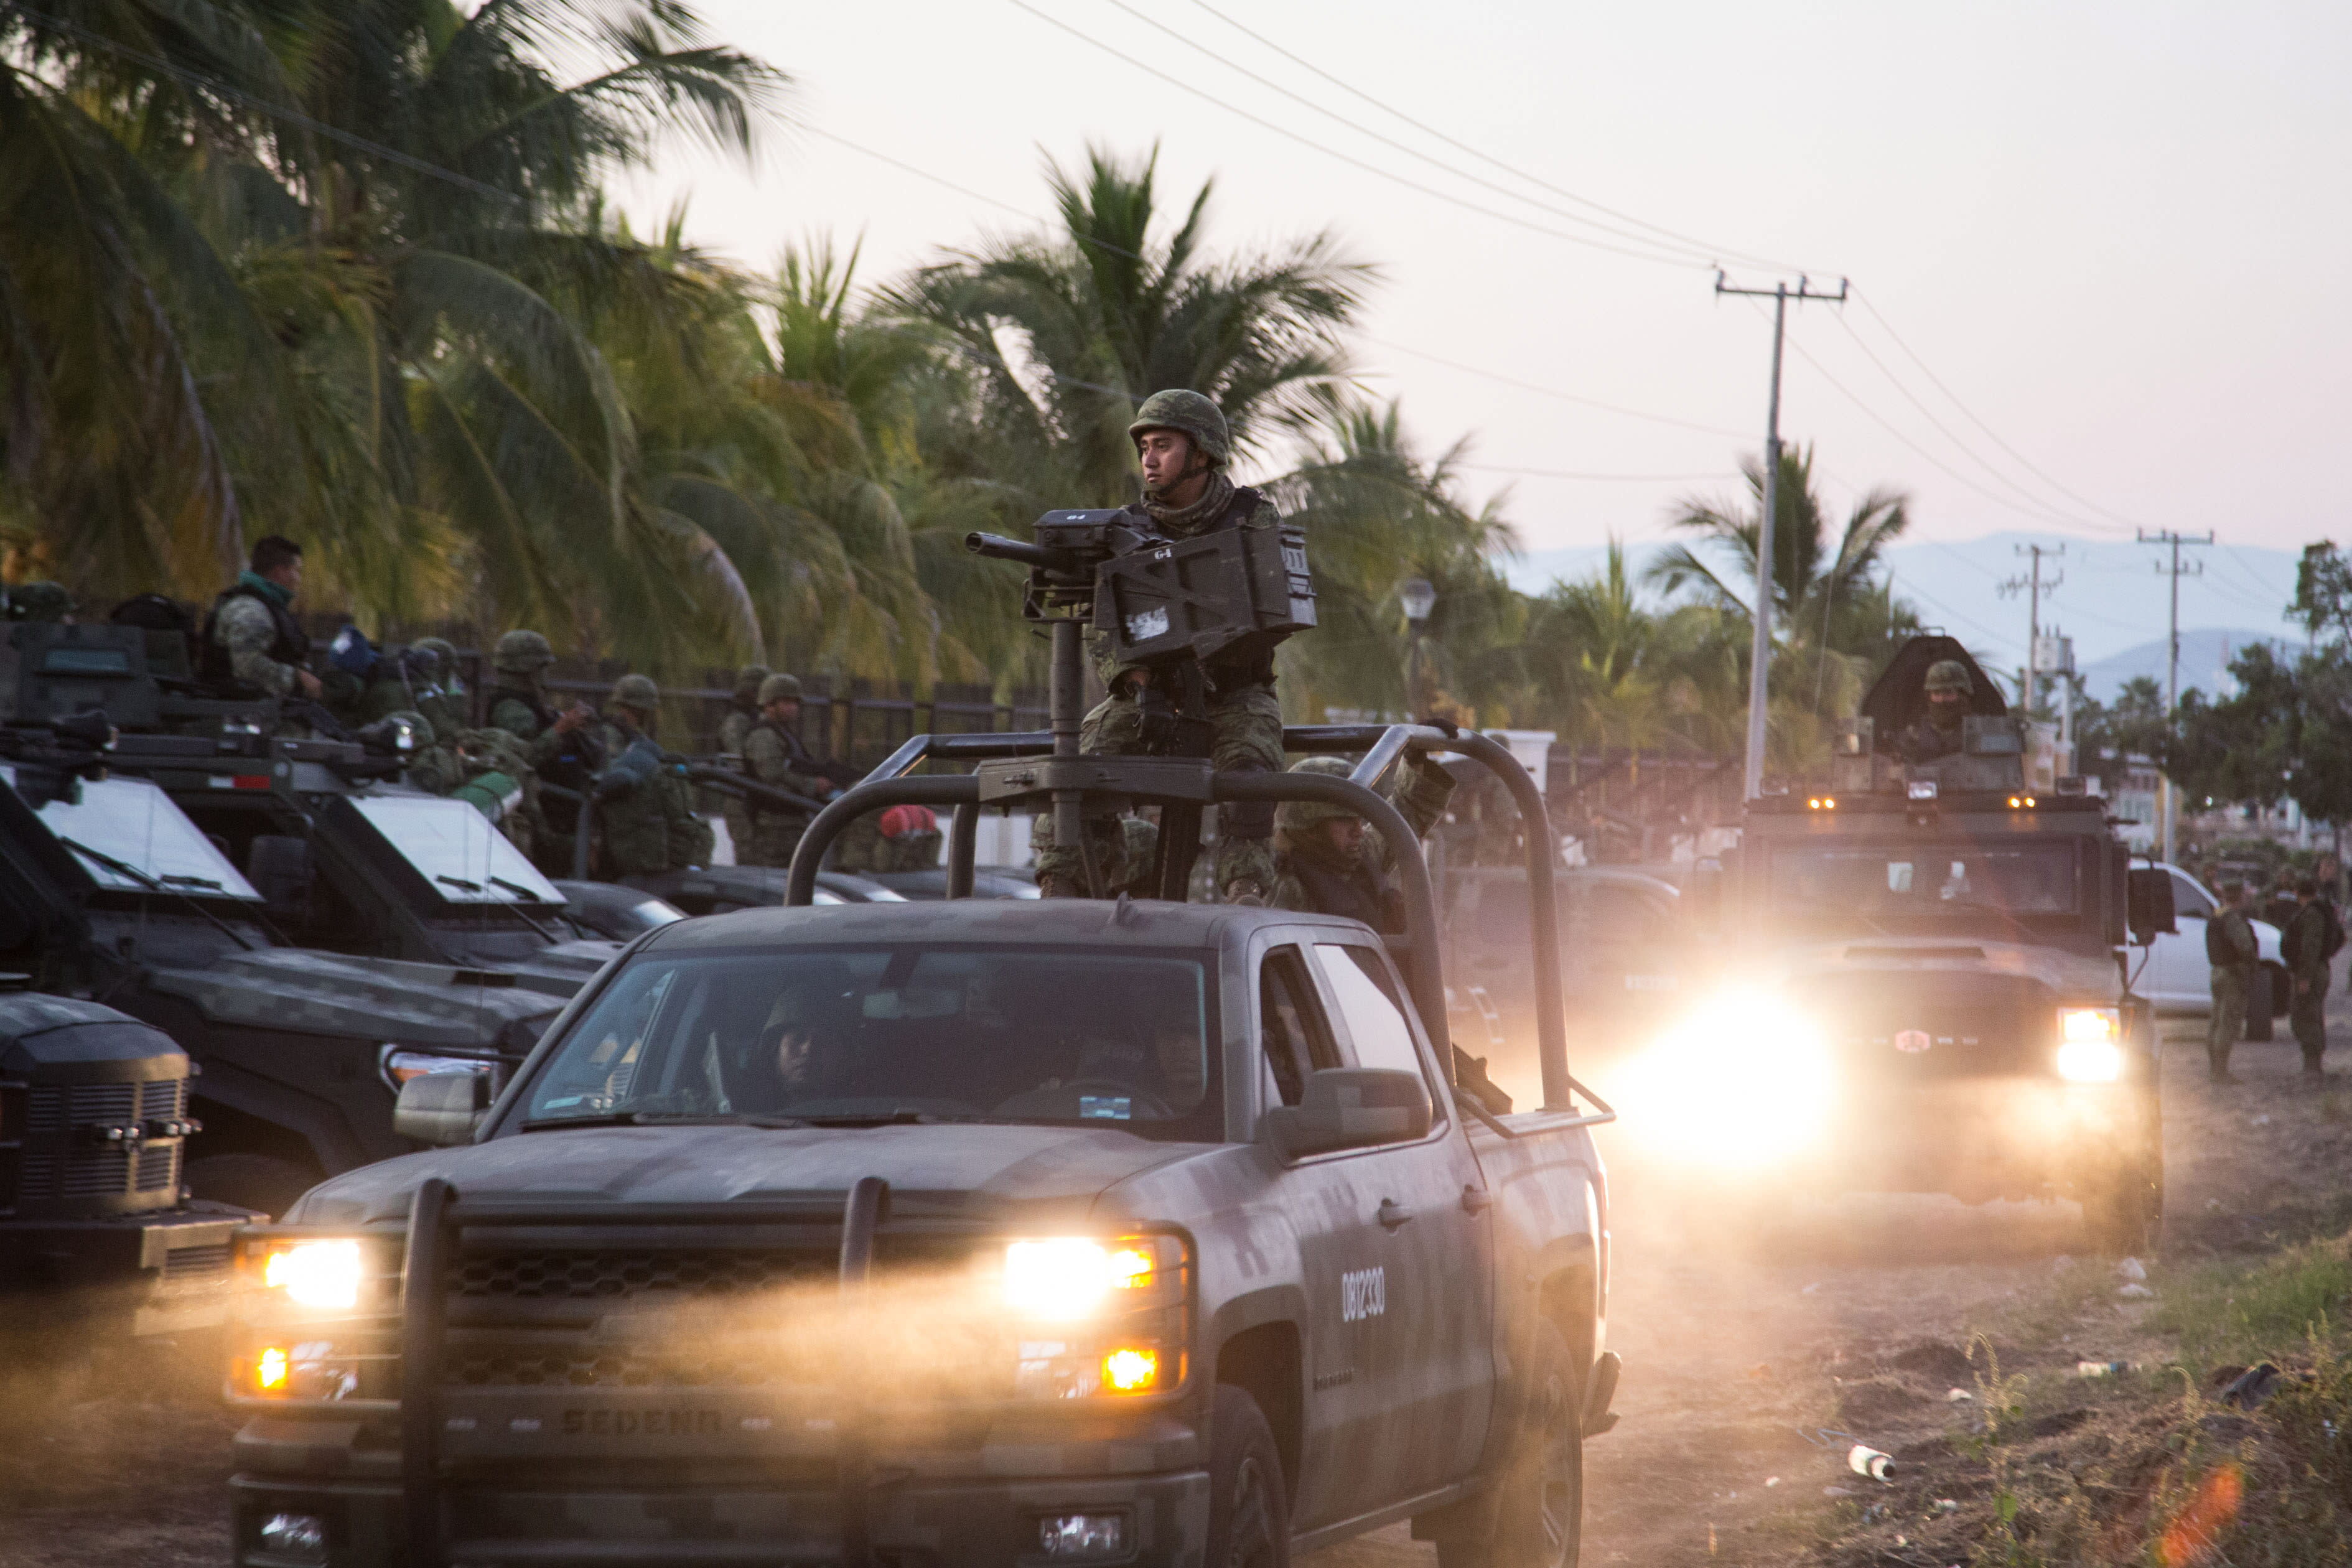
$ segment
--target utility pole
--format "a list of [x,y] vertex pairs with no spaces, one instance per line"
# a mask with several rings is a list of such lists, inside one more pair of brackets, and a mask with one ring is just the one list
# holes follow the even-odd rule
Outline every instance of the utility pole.
[[[2044,588],[2041,571],[2043,556],[2063,556],[2065,547],[2063,543],[2053,548],[2036,543],[2014,546],[2017,555],[2032,557],[2031,575],[2011,577],[2000,584],[1997,591],[2005,598],[2023,590],[2029,594],[2029,621],[2028,660],[2023,689],[2022,719],[2029,722],[2038,696],[2038,678],[2043,667],[2040,655],[2039,602]],[[2046,586],[2053,592],[2063,583],[2063,574],[2053,575]]]
[[[2179,645],[2179,584],[2182,575],[2202,575],[2201,562],[2185,569],[2179,557],[2182,545],[2209,546],[2216,542],[2214,531],[2209,531],[2203,537],[2185,536],[2174,530],[2159,530],[2152,533],[2144,529],[2137,532],[2137,542],[2168,546],[2168,563],[2155,563],[2155,571],[2169,579],[2170,603],[2166,701],[2166,734],[2168,742],[2177,715]],[[2166,862],[2174,860],[2178,808],[2178,790],[2168,771],[2162,776],[2161,815],[2162,820],[2161,847]]]
[[1760,523],[1757,552],[1757,583],[1752,630],[1751,669],[1743,798],[1751,801],[1760,797],[1767,743],[1768,688],[1775,555],[1774,537],[1777,490],[1780,475],[1779,422],[1786,305],[1791,300],[1813,300],[1842,303],[1848,298],[1848,280],[1842,279],[1836,294],[1811,289],[1809,279],[1801,275],[1794,289],[1783,280],[1769,289],[1729,287],[1725,273],[1718,268],[1715,289],[1717,294],[1771,298],[1774,301],[1774,329]]

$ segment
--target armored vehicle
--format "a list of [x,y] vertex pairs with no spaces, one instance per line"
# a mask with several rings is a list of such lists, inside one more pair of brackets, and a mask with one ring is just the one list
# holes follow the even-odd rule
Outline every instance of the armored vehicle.
[[523,1057],[560,1005],[554,996],[519,986],[512,973],[320,952],[290,946],[270,924],[264,896],[152,780],[108,774],[104,725],[90,732],[67,720],[53,727],[0,727],[0,966],[31,974],[41,991],[100,1002],[163,1030],[200,1067],[185,1180],[198,1196],[276,1214],[320,1177],[414,1147],[392,1130],[396,1086],[416,1074],[454,1071],[493,1083]]
[[74,1320],[149,1335],[214,1325],[226,1317],[232,1236],[255,1214],[225,1205],[183,1200],[182,1152],[197,1126],[189,1110],[190,1064],[184,1053],[161,1032],[96,1002],[17,991],[0,993],[0,1322]]
[[[1828,781],[1749,803],[1727,907],[1737,953],[1715,993],[1665,1036],[1651,1064],[1697,1159],[1738,1161],[1746,1191],[1865,1190],[1952,1193],[1966,1201],[2064,1196],[2079,1200],[2095,1244],[2127,1254],[2146,1247],[2161,1215],[2162,1157],[2155,1010],[2130,984],[2150,932],[2132,933],[2128,856],[2097,798],[2071,778],[2048,794],[2024,786],[2020,731],[1985,677],[1952,638],[1921,637],[1906,646],[1866,699]],[[1916,720],[1919,678],[1930,662],[1968,661],[1978,698],[1960,750],[1934,761],[1904,763],[1888,742]]]
[[[449,1077],[404,1088],[402,1126],[450,1146],[334,1178],[240,1242],[245,1293],[230,1394],[252,1418],[236,1439],[235,1529],[240,1561],[292,1565],[451,1563],[1259,1563],[1409,1518],[1448,1563],[1573,1563],[1580,1527],[1582,1439],[1610,1426],[1618,1364],[1605,1344],[1608,1187],[1567,1062],[1556,983],[1545,994],[1542,1109],[1517,1113],[1450,1045],[1430,879],[1406,823],[1371,787],[1407,749],[1463,751],[1503,773],[1528,816],[1538,952],[1554,949],[1551,851],[1533,783],[1494,742],[1411,728],[1291,731],[1293,750],[1361,753],[1352,776],[1215,773],[1205,758],[1079,755],[1076,626],[1055,621],[1053,734],[918,737],[812,822],[793,866],[789,906],[674,922],[646,935],[579,995],[496,1101]],[[1407,934],[1308,913],[1158,900],[971,899],[977,813],[1002,801],[1081,810],[1101,799],[1147,800],[1162,810],[1153,887],[1185,888],[1202,806],[1225,800],[1323,799],[1361,815],[1396,850]],[[825,848],[856,814],[907,802],[950,810],[949,899],[810,909]],[[978,764],[963,775],[909,776],[924,760]]]

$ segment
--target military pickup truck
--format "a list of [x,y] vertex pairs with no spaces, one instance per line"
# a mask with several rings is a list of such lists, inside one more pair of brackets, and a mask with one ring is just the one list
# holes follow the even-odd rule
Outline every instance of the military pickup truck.
[[[1953,638],[1928,636],[1906,644],[1867,698],[1829,778],[1750,802],[1732,872],[1728,952],[1713,986],[1660,1041],[1647,1065],[1679,1112],[1667,1131],[1687,1138],[1690,1169],[1723,1164],[1739,1194],[1858,1191],[1949,1193],[1964,1200],[2069,1198],[2081,1204],[2094,1247],[2127,1254],[2146,1249],[2160,1219],[2163,1183],[2158,1037],[2151,1002],[2132,984],[2170,907],[2143,921],[2132,910],[2135,876],[2100,800],[2074,778],[2048,793],[2025,787],[2021,734],[1987,679]],[[1928,664],[1947,658],[1969,664],[1978,700],[1958,750],[1931,760],[1906,762],[1890,742],[1916,718],[1920,679]]]
[[[814,821],[794,863],[791,906],[675,921],[646,934],[571,1005],[494,1103],[475,1079],[420,1078],[402,1089],[401,1129],[449,1146],[339,1175],[239,1242],[244,1294],[229,1395],[248,1419],[236,1441],[235,1552],[254,1568],[446,1563],[1263,1563],[1409,1518],[1446,1564],[1572,1564],[1581,1531],[1581,1443],[1612,1425],[1618,1362],[1605,1348],[1608,1185],[1590,1130],[1612,1115],[1569,1078],[1556,973],[1546,994],[1543,1108],[1517,1112],[1450,1043],[1429,879],[1403,821],[1371,787],[1407,749],[1464,752],[1502,773],[1534,824],[1543,820],[1533,784],[1493,742],[1404,727],[1290,731],[1293,750],[1360,754],[1354,776],[1213,773],[1206,761],[1080,759],[1064,733],[918,738]],[[1359,811],[1399,849],[1407,935],[1305,912],[1154,900],[972,899],[973,826],[983,805],[1100,787],[1172,805],[1238,799],[1326,798]],[[953,810],[948,900],[809,908],[824,847],[852,816],[908,800]],[[1529,834],[1537,954],[1555,952],[1549,835]],[[977,770],[916,778],[925,759]]]

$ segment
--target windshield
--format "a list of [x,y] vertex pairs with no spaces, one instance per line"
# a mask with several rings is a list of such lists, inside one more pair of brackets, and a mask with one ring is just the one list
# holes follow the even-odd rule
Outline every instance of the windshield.
[[564,903],[563,897],[479,811],[462,800],[413,796],[354,796],[351,802],[393,849],[419,872],[444,900],[455,903]]
[[1772,855],[1769,898],[1776,911],[1840,930],[1916,929],[1918,922],[1990,921],[2074,915],[2080,906],[2075,844],[2055,839],[2039,842],[1914,841],[1879,846],[1843,844],[1782,847]]
[[[61,840],[79,847],[75,857],[101,889],[152,890],[137,877],[107,866],[98,856],[125,864],[152,879],[192,894],[258,900],[259,894],[156,784],[142,779],[111,778],[80,783],[78,804],[54,798],[39,808],[40,820]],[[0,766],[0,776],[14,786],[14,769]]]
[[1113,1125],[1160,1138],[1221,1139],[1207,1022],[1207,967],[1197,954],[929,947],[665,956],[648,954],[630,963],[572,1028],[533,1083],[525,1119],[536,1122],[620,1117],[884,1121],[910,1118]]

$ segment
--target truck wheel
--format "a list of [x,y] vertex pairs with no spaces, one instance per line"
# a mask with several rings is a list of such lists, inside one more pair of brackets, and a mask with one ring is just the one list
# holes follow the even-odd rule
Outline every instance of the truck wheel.
[[1582,1390],[1566,1339],[1549,1319],[1538,1322],[1531,1368],[1535,1393],[1490,1507],[1471,1516],[1480,1521],[1473,1529],[1444,1533],[1436,1542],[1440,1568],[1574,1568],[1580,1554],[1582,1499]]
[[2153,1170],[2137,1159],[2116,1166],[2080,1184],[2079,1194],[2091,1247],[2103,1255],[2126,1257],[2145,1256],[2155,1241],[2161,1218],[2162,1180],[2160,1164]]
[[315,1170],[278,1157],[249,1152],[215,1154],[190,1163],[184,1178],[194,1197],[262,1211],[274,1218],[281,1217],[303,1194],[323,1178]]
[[1211,1419],[1211,1506],[1205,1562],[1212,1568],[1288,1568],[1289,1529],[1284,1473],[1273,1432],[1255,1400],[1237,1385],[1221,1384],[1215,1389]]

